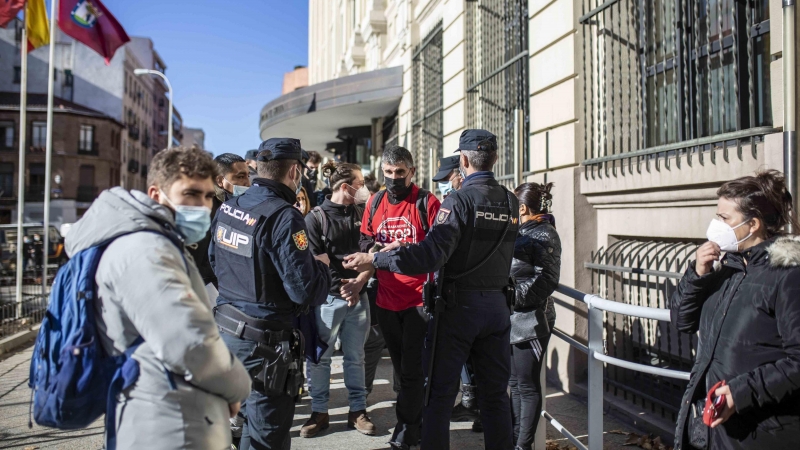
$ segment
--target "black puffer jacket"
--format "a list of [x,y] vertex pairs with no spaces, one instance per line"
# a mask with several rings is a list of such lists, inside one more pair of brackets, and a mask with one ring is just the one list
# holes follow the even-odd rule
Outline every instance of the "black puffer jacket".
[[711,430],[711,449],[761,449],[796,448],[800,440],[800,266],[800,237],[785,237],[768,241],[740,253],[729,253],[723,259],[719,269],[699,277],[692,262],[671,299],[671,321],[683,333],[699,333],[697,356],[679,413],[675,438],[676,450],[693,448],[688,444],[687,420],[691,404],[704,397],[712,385],[724,379],[731,388],[736,412],[724,425]]
[[555,312],[551,295],[559,285],[561,260],[561,242],[554,225],[554,219],[549,215],[543,215],[540,219],[527,222],[521,225],[515,244],[514,257],[512,261],[511,274],[516,280],[516,297],[514,307],[515,311],[522,312],[536,311],[537,325],[534,330],[537,337],[547,337],[555,323]]

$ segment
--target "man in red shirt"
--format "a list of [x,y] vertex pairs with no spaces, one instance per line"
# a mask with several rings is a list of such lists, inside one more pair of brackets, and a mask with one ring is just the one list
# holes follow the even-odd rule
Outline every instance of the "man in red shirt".
[[[377,317],[396,373],[400,375],[400,387],[396,404],[397,423],[390,444],[392,448],[403,449],[416,445],[420,442],[424,389],[422,354],[429,316],[423,311],[422,286],[428,275],[408,276],[378,269]],[[386,190],[375,193],[367,204],[361,226],[361,251],[376,251],[393,243],[413,244],[420,243],[433,225],[440,206],[439,200],[431,193],[411,183],[415,170],[412,154],[404,147],[392,146],[384,151],[382,158],[382,170],[385,178]]]

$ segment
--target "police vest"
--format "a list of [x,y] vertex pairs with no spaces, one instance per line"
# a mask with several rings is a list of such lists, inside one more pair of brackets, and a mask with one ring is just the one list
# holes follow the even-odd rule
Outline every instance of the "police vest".
[[496,252],[477,270],[465,277],[458,278],[455,282],[457,287],[464,290],[488,290],[499,289],[508,286],[515,242],[519,228],[518,201],[512,192],[510,196],[512,204],[509,205],[507,191],[493,179],[480,180],[463,188],[452,195],[457,195],[459,200],[455,207],[464,208],[468,218],[465,229],[461,229],[461,237],[458,245],[445,266],[445,278],[451,278],[467,271],[481,263],[490,254],[501,239],[502,241]]
[[[222,204],[217,214],[213,237],[215,244],[215,270],[218,280],[220,296],[235,305],[246,314],[261,318],[265,317],[264,311],[287,315],[293,311],[294,305],[286,292],[275,266],[280,261],[272,261],[268,254],[258,247],[272,244],[260,241],[262,236],[269,239],[275,226],[275,215],[284,209],[293,207],[283,200],[273,197],[252,207],[244,208],[239,206],[239,200],[243,197],[236,197]],[[258,304],[248,308],[247,303]],[[245,307],[238,306],[245,302]]]

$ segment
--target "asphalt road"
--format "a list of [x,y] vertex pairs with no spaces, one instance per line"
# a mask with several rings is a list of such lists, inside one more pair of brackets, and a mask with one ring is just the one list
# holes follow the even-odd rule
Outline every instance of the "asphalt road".
[[[54,430],[36,425],[28,429],[29,405],[31,392],[27,387],[29,364],[33,347],[28,347],[0,361],[0,449],[14,448],[31,450],[48,448],[94,450],[103,448],[103,424],[100,420],[85,430],[73,431]],[[366,450],[371,449],[386,449],[394,423],[394,394],[391,387],[392,369],[388,356],[384,356],[379,366],[373,393],[368,400],[369,406],[368,411],[378,430],[377,436],[368,437],[346,427],[348,408],[346,399],[347,393],[342,376],[342,356],[334,356],[331,389],[331,427],[313,439],[299,438],[299,430],[310,415],[310,399],[306,397],[297,407],[292,432],[292,449]],[[546,409],[576,436],[583,437],[587,430],[587,407],[581,399],[548,387]],[[476,450],[484,448],[483,435],[470,431],[471,422],[451,423],[451,448],[459,450]],[[627,437],[623,435],[606,433],[603,446],[608,449],[621,449]],[[625,425],[610,417],[604,417],[604,431],[621,430],[629,432],[637,432],[632,427]],[[549,424],[546,437],[560,444],[565,444],[566,440]]]

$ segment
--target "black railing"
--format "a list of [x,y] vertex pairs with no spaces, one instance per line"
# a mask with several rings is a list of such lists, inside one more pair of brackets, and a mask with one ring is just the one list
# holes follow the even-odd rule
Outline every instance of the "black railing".
[[128,133],[129,137],[135,141],[137,141],[138,140],[140,136],[140,132],[139,127],[131,125],[129,125],[128,129]]
[[[669,308],[671,296],[688,263],[697,247],[697,243],[676,241],[672,242],[628,239],[623,239],[592,255],[592,261],[584,266],[592,271],[592,287],[595,294],[610,300],[637,306],[660,308]],[[669,323],[606,312],[604,336],[609,356],[655,367],[689,372],[693,364],[697,341],[695,336],[676,332]],[[661,415],[674,419],[680,406],[681,397],[686,387],[685,381],[642,373],[606,364],[604,377],[607,391]]]
[[[43,270],[41,264],[34,261],[30,258],[25,258],[22,289],[22,301],[17,303],[16,294],[16,273],[14,269],[15,261],[15,255],[11,254],[12,261],[3,261],[2,273],[0,273],[0,339],[32,328],[41,322],[44,317],[48,304],[48,299],[43,290],[42,281]],[[47,281],[48,287],[51,286],[60,264],[56,264],[51,260],[48,269]]]
[[582,54],[583,124],[584,165],[587,177],[604,177],[630,174],[674,164],[680,169],[682,161],[691,166],[694,160],[703,165],[706,158],[715,164],[718,153],[726,163],[733,152],[739,160],[757,157],[757,144],[763,141],[764,135],[779,131],[772,128],[772,117],[769,56],[770,22],[768,3],[736,0],[582,0],[580,13]]
[[99,142],[92,142],[80,141],[78,148],[78,153],[82,155],[97,156],[99,153]]
[[77,191],[76,200],[80,202],[91,202],[95,200],[97,196],[98,190],[97,186],[78,186]]
[[26,192],[25,199],[27,201],[43,201],[45,192],[45,186],[36,184],[34,185],[29,185]]
[[128,170],[129,172],[134,174],[138,173],[140,168],[140,164],[138,160],[132,159],[131,158],[128,162]]

